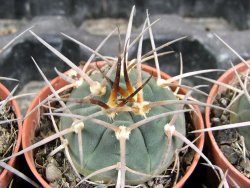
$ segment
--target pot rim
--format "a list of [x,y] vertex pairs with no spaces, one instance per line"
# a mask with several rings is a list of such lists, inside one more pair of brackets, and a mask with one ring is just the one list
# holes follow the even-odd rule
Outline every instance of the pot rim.
[[[213,147],[213,148],[223,162],[224,163],[223,165],[227,166],[228,172],[231,175],[236,177],[237,178],[236,182],[238,179],[242,179],[240,180],[243,181],[247,182],[248,185],[250,185],[250,179],[249,179],[238,171],[227,159],[224,155],[222,151],[220,149],[213,135],[212,131],[208,131],[208,134],[210,142]],[[218,81],[225,83],[230,83],[235,77],[234,78],[235,75],[234,68],[231,68],[228,70],[219,77]],[[221,86],[214,84],[211,89],[208,96],[206,104],[213,104],[213,102]],[[206,127],[209,128],[211,127],[210,116],[210,107],[206,107],[205,110],[205,119]],[[238,72],[242,72],[246,71],[248,67],[244,64],[246,63],[241,62],[235,66],[235,68],[237,71]],[[248,60],[247,63],[250,64],[250,60]],[[227,169],[222,169],[225,170]]]
[[[174,187],[177,188],[182,187],[186,181],[190,176],[194,170],[198,163],[200,156],[197,152],[195,155],[191,164],[187,170],[185,174],[177,183]],[[30,168],[33,173],[43,186],[48,188],[50,187],[49,185],[42,177],[37,171],[34,165],[33,157],[32,152],[26,152],[25,155],[26,160]],[[23,148],[29,147],[29,143],[28,139],[31,136],[27,135],[27,130],[30,130],[28,121],[31,118],[36,116],[37,112],[36,110],[35,112],[26,119],[25,119],[23,124],[24,128],[22,139]],[[47,97],[49,92],[50,93],[51,93],[49,87],[45,86],[32,102],[27,112],[28,114],[38,103],[38,102],[44,99],[44,97],[39,96],[43,94],[41,93],[47,92]],[[195,127],[200,129],[204,128],[204,124],[200,110],[195,104],[194,107],[197,112],[194,117],[196,118],[194,122],[199,122],[195,124]],[[66,84],[68,83],[58,76],[51,81],[51,83],[56,90]],[[196,134],[196,136],[200,136],[198,140],[196,142],[196,146],[200,149],[198,150],[202,151],[204,144],[204,133],[200,133]],[[155,77],[156,73],[156,69],[153,67],[143,64],[142,65],[142,69],[147,72],[152,73]],[[171,77],[167,74],[161,71],[161,74],[162,78],[167,79]],[[185,89],[181,88],[182,92],[186,93]],[[33,127],[35,126],[36,122],[33,121]],[[103,64],[103,61],[99,63]]]
[[[12,172],[8,171],[9,170],[4,169],[0,175],[0,187],[7,187],[13,175]],[[15,146],[14,149],[13,154],[18,152],[21,145],[22,135],[23,128],[22,127],[22,122],[20,121],[18,121],[18,133]],[[18,117],[21,121],[22,117],[21,112],[17,102],[15,101],[17,100],[11,100],[10,102],[17,119]],[[0,83],[0,95],[2,98],[6,98],[10,93],[10,92],[4,85]],[[10,159],[7,164],[12,167],[14,166],[16,161],[16,157],[14,157]]]

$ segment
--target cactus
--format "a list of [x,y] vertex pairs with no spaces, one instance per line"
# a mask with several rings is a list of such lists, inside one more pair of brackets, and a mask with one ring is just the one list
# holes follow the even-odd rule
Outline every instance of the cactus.
[[[232,69],[228,71],[225,75],[224,81],[227,76],[231,83],[220,82],[220,79],[216,81],[216,80],[200,77],[204,80],[206,80],[222,87],[227,88],[227,92],[232,92],[232,96],[229,97],[230,101],[225,101],[225,105],[224,103],[223,106],[228,106],[225,108],[230,110],[229,120],[230,124],[224,125],[217,125],[216,127],[204,129],[203,131],[209,131],[222,130],[227,129],[236,128],[242,137],[243,135],[244,142],[243,151],[246,147],[249,152],[250,150],[250,140],[249,136],[250,128],[250,114],[249,116],[250,110],[250,97],[249,93],[250,89],[249,80],[249,63],[237,52],[226,42],[222,38],[216,34],[213,35],[220,41],[232,52],[238,57],[247,68],[246,71],[241,70],[241,68],[237,69],[231,62]],[[231,73],[233,77],[229,79],[228,73],[231,77]],[[201,132],[199,131],[192,131],[195,132]],[[242,153],[245,155],[245,152]],[[229,104],[226,103],[229,102]]]
[[[231,107],[232,112],[236,112],[236,114],[231,113],[230,118],[230,123],[235,123],[246,122],[250,121],[250,102],[247,96],[246,95],[242,95],[235,101]],[[243,127],[237,128],[238,131],[244,138],[245,145],[249,152],[250,150],[250,139],[249,135],[250,131],[250,126],[245,126],[247,127]],[[249,92],[250,88],[248,85],[248,90]]]
[[[73,68],[79,75],[80,79],[73,83],[75,87],[67,100],[68,101],[66,105],[61,102],[61,106],[68,109],[64,112],[72,115],[60,118],[59,132],[73,128],[75,131],[63,136],[66,144],[75,169],[87,179],[98,182],[112,184],[116,183],[118,187],[124,187],[125,184],[132,185],[143,183],[166,170],[173,161],[176,150],[182,147],[183,141],[177,137],[171,136],[175,131],[185,136],[186,132],[186,126],[184,114],[185,110],[181,109],[185,106],[180,104],[164,105],[161,101],[178,100],[174,93],[162,82],[166,83],[161,79],[155,45],[152,39],[151,43],[153,49],[151,58],[155,58],[157,69],[157,78],[142,70],[141,63],[142,59],[141,53],[143,35],[139,36],[138,59],[129,61],[127,60],[129,47],[130,33],[135,8],[133,8],[131,14],[123,52],[116,58],[108,58],[100,56],[96,51],[92,51],[106,61],[103,66],[89,64],[93,55],[85,65],[82,70],[77,67],[65,57],[57,52],[49,45],[32,31],[29,32],[65,62]],[[151,24],[147,16],[143,31],[147,22],[151,40],[152,36]],[[64,34],[62,34],[80,45],[84,45]],[[119,49],[121,52],[121,46],[119,43]],[[116,68],[115,75],[112,74]],[[80,120],[76,116],[84,119]]]
[[[238,96],[233,96],[236,97],[232,99],[232,104],[230,108],[230,110],[231,110],[237,114],[230,113],[230,122],[232,125],[231,128],[236,128],[241,135],[243,136],[245,145],[245,146],[249,152],[250,150],[250,140],[249,135],[250,127],[248,123],[250,120],[250,115],[249,117],[250,109],[250,99],[249,94],[250,88],[249,81],[248,76],[249,78],[249,66],[247,62],[228,44],[221,38],[217,35],[215,34],[216,37],[231,51],[240,59],[241,59],[244,64],[248,67],[248,70],[243,73],[244,76],[240,77],[240,72],[238,72],[233,64],[231,63],[232,68],[235,74],[235,77],[238,81],[240,88],[236,87],[232,89],[232,87],[230,86],[225,86],[229,89],[236,93],[238,93]],[[246,123],[243,126],[236,123],[241,123],[242,122]],[[236,126],[232,124],[236,124],[238,125],[236,125]],[[231,127],[226,127],[229,128]]]
[[[119,40],[119,57],[112,57],[102,56],[98,51],[115,30],[105,38],[95,50],[67,35],[61,34],[93,53],[83,67],[78,67],[66,57],[33,32],[28,31],[45,46],[73,69],[64,75],[56,70],[60,77],[70,83],[56,91],[32,57],[34,63],[50,88],[52,94],[29,112],[26,117],[51,99],[59,101],[61,108],[43,115],[50,115],[56,134],[48,137],[25,149],[29,151],[59,137],[62,143],[48,155],[52,156],[63,148],[67,158],[77,176],[81,178],[80,173],[84,177],[78,185],[90,179],[93,183],[111,185],[116,184],[116,188],[122,188],[126,185],[137,185],[159,176],[168,169],[174,160],[178,163],[178,154],[184,142],[205,159],[210,166],[215,169],[207,158],[191,141],[186,138],[186,131],[185,112],[192,112],[196,106],[185,110],[183,105],[206,105],[198,101],[190,100],[192,91],[199,91],[198,86],[191,89],[186,95],[178,94],[181,84],[181,79],[192,75],[210,72],[215,70],[198,71],[184,74],[165,80],[161,78],[158,56],[172,53],[172,50],[157,55],[157,51],[185,37],[171,41],[156,48],[151,27],[156,21],[150,24],[148,13],[141,33],[130,43],[132,23],[135,10],[133,6],[129,21],[123,51],[121,49],[121,44]],[[154,58],[156,69],[156,77],[143,70],[142,63]],[[143,36],[145,32],[149,33],[152,51],[142,55],[142,48]],[[128,51],[138,41],[137,59],[128,60]],[[69,96],[63,99],[59,94],[69,89],[73,89]],[[90,64],[96,55],[103,60],[101,64],[97,63]],[[60,122],[57,126],[52,116],[60,116]],[[171,84],[177,87],[174,92],[169,88]],[[174,183],[175,185],[179,177],[178,172]],[[179,84],[172,83],[179,79]],[[180,60],[182,64],[182,57],[180,53]]]
[[[130,172],[126,172],[126,183],[131,184],[139,184],[146,181],[154,174],[161,174],[171,164],[175,150],[183,145],[183,141],[173,137],[171,147],[168,153],[167,158],[163,161],[166,145],[166,136],[164,130],[164,126],[170,122],[172,117],[168,116],[152,121],[130,131],[131,126],[147,117],[148,118],[164,113],[177,110],[178,105],[164,106],[158,106],[150,108],[148,104],[152,102],[167,100],[176,100],[174,93],[170,90],[159,86],[154,78],[150,79],[150,74],[142,71],[142,78],[147,79],[142,89],[144,101],[142,102],[139,101],[136,93],[136,78],[137,72],[134,67],[128,72],[125,62],[123,72],[121,75],[121,63],[118,59],[116,74],[115,78],[110,78],[110,80],[115,79],[112,85],[107,85],[105,93],[90,100],[89,104],[79,104],[69,108],[72,113],[84,116],[88,116],[103,109],[109,109],[126,106],[132,111],[122,111],[114,113],[107,113],[97,119],[99,119],[115,126],[114,130],[100,126],[89,120],[84,122],[84,127],[81,131],[82,137],[82,154],[79,154],[79,150],[77,145],[78,141],[78,136],[74,132],[65,136],[69,143],[70,153],[76,167],[80,173],[86,176],[100,169],[120,163],[121,153],[120,143],[124,136],[126,144],[125,152],[126,167],[138,172],[151,176],[146,176],[134,174]],[[82,85],[72,91],[69,99],[82,99],[90,96],[91,92],[88,84],[83,81]],[[117,178],[117,173],[115,169],[108,172],[102,173],[94,177],[94,180],[109,182],[115,182]],[[185,135],[185,122],[184,113],[180,113],[177,118],[176,123],[176,128],[181,134]],[[71,118],[61,117],[60,130],[69,128],[74,123]],[[100,83],[105,79],[104,73],[96,71],[89,76],[94,80]],[[81,162],[80,156],[83,156],[83,162]],[[106,66],[106,72],[110,67]],[[68,102],[69,106],[73,102]]]

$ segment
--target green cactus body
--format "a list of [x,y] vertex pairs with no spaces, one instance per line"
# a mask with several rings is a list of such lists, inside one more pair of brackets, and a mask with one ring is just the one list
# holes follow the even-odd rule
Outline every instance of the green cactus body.
[[[245,122],[250,121],[250,104],[246,96],[244,95],[242,95],[234,102],[231,108],[231,110],[237,113],[237,115],[233,114],[230,115],[230,122],[233,123]],[[250,151],[250,126],[245,127],[237,128],[238,132],[244,137],[244,140],[246,148]],[[248,87],[248,91],[250,88],[250,87]]]
[[[155,120],[131,131],[129,138],[126,142],[126,166],[135,171],[150,175],[157,174],[161,174],[172,163],[174,153],[178,148],[182,147],[183,143],[180,139],[173,137],[170,151],[167,159],[164,164],[159,165],[166,151],[167,138],[164,132],[164,126],[171,121],[172,116],[166,116],[166,117]],[[77,133],[71,133],[65,136],[69,143],[70,153],[72,159],[79,173],[86,176],[98,170],[115,164],[120,161],[120,146],[113,130],[97,125],[88,119],[84,124],[84,129],[82,130],[83,146],[83,166],[81,165],[77,139]],[[143,96],[145,101],[150,102],[169,100],[176,100],[175,94],[168,89],[160,87],[156,84],[156,79],[152,78],[143,88]],[[118,112],[113,119],[106,115],[98,116],[97,119],[110,123],[116,126],[128,126],[145,118],[141,115],[136,114],[132,112]],[[70,109],[72,113],[80,115],[87,116],[101,110],[99,106],[92,104],[75,104],[72,108],[72,102],[67,103],[71,105]],[[117,170],[116,169],[99,174],[90,180],[108,183],[115,183],[117,176]],[[151,108],[145,116],[149,117],[170,111],[177,110],[181,105],[166,105]],[[126,183],[132,185],[143,183],[150,179],[150,177],[136,174],[126,171]],[[90,89],[88,84],[83,82],[81,86],[72,91],[70,98],[83,98],[90,95]],[[185,121],[184,113],[179,113],[175,125],[176,130],[184,135],[186,134]],[[71,118],[61,117],[60,130],[68,128],[72,125],[73,121]],[[106,93],[102,96],[95,96],[94,98],[106,103],[112,89],[108,83],[106,89]],[[89,76],[94,80],[100,83],[104,78],[100,72],[97,71]],[[129,77],[134,87],[136,87],[136,70],[132,69],[129,73]],[[123,76],[121,74],[120,86],[126,88]],[[145,79],[151,76],[147,73],[142,71],[142,78]],[[128,102],[126,106],[132,106],[134,102]]]

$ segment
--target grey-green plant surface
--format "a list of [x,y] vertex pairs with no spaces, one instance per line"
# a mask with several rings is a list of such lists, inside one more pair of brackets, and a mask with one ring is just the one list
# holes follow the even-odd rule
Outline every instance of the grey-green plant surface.
[[[69,108],[72,113],[84,116],[88,116],[101,110],[104,108],[109,109],[120,107],[128,107],[129,111],[123,111],[110,114],[108,113],[97,118],[115,126],[114,130],[99,125],[89,120],[84,121],[84,127],[81,132],[82,136],[82,155],[79,154],[78,139],[78,135],[74,133],[69,134],[65,136],[69,142],[70,154],[78,171],[85,176],[87,176],[95,171],[114,165],[121,162],[121,137],[125,136],[125,157],[126,167],[140,173],[147,174],[148,176],[137,174],[130,171],[126,172],[126,184],[136,185],[147,181],[154,175],[159,175],[170,165],[173,159],[174,152],[183,145],[183,141],[172,136],[171,149],[168,149],[167,158],[164,160],[168,140],[163,127],[170,122],[173,116],[166,116],[141,125],[137,128],[131,129],[134,124],[145,119],[164,113],[178,110],[179,106],[175,105],[157,106],[150,108],[149,104],[153,102],[168,100],[177,100],[174,94],[171,90],[161,87],[156,82],[156,78],[150,78],[150,74],[142,71],[142,79],[148,81],[142,89],[144,102],[139,103],[136,93],[134,97],[130,97],[136,90],[136,78],[137,72],[134,67],[129,71],[128,75],[130,81],[125,84],[126,67],[123,69],[125,74],[120,74],[120,66],[121,62],[118,62],[116,73],[115,83],[106,86],[106,92],[100,96],[96,96],[90,100],[90,104],[79,104]],[[69,99],[81,99],[91,95],[91,92],[88,84],[83,81],[82,85],[72,91]],[[113,170],[93,176],[93,180],[97,180],[101,182],[110,183],[115,183],[118,175],[117,168]],[[185,122],[184,113],[180,113],[175,122],[176,130],[185,136]],[[103,75],[112,67],[106,66],[105,72],[95,71],[90,77],[94,80],[100,83],[106,78]],[[74,123],[71,118],[61,117],[60,130],[68,128]],[[138,112],[139,105],[143,105],[142,113]],[[83,157],[82,165],[80,157]],[[114,76],[109,79],[115,80]],[[73,103],[68,102],[68,106]],[[130,88],[126,86],[131,84]],[[124,136],[121,132],[124,130]],[[114,90],[119,87],[118,91]]]
[[[242,95],[235,101],[231,107],[231,110],[237,114],[231,114],[230,117],[230,123],[231,123],[250,122],[250,101],[249,101],[247,96],[246,95]],[[250,150],[250,126],[245,126],[247,127],[241,127],[236,129],[239,131],[239,132],[244,138],[245,145],[249,152]],[[248,85],[248,92],[250,88]]]

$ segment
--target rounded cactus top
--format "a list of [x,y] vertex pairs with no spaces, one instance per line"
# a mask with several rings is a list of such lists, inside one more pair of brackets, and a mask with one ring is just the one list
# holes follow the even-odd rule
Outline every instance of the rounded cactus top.
[[[126,69],[126,66],[123,74],[120,67],[117,65],[116,75],[110,75],[109,79],[105,75],[110,68],[108,65],[103,71],[97,70],[90,74],[91,78],[99,83],[106,79],[107,81],[105,93],[101,96],[95,96],[90,98],[87,103],[76,103],[72,102],[73,99],[82,99],[91,96],[91,90],[88,84],[84,82],[78,87],[74,89],[69,97],[71,101],[67,103],[71,112],[88,118],[83,121],[84,128],[81,129],[81,149],[79,149],[79,134],[75,133],[71,133],[65,136],[69,143],[69,148],[70,154],[75,166],[81,175],[87,176],[98,170],[106,169],[121,162],[122,151],[121,147],[125,146],[124,161],[126,168],[125,179],[128,184],[139,184],[145,182],[154,175],[158,175],[168,168],[173,160],[174,152],[183,145],[182,141],[174,137],[170,138],[171,144],[167,150],[167,145],[169,141],[164,131],[164,126],[170,122],[173,116],[165,116],[152,121],[147,122],[125,133],[125,143],[121,144],[121,140],[118,133],[112,129],[100,125],[88,117],[98,112],[104,112],[94,119],[97,119],[117,127],[117,131],[127,130],[136,123],[151,117],[168,112],[175,111],[179,109],[182,105],[168,105],[156,106],[147,109],[145,107],[143,113],[138,108],[137,95],[140,90],[143,94],[143,103],[144,107],[153,102],[171,100],[176,100],[177,98],[171,90],[158,86],[155,77],[151,78],[149,73],[142,71],[142,80],[147,80],[141,88],[137,89],[137,72],[135,68]],[[115,168],[101,173],[97,173],[91,180],[107,183],[115,183],[118,175],[118,169]],[[175,122],[175,128],[181,133],[185,135],[185,120],[184,113],[179,113]],[[61,117],[60,130],[68,128],[76,121],[71,118]],[[106,109],[118,108],[122,106],[133,110],[123,110],[111,113],[105,113]]]

